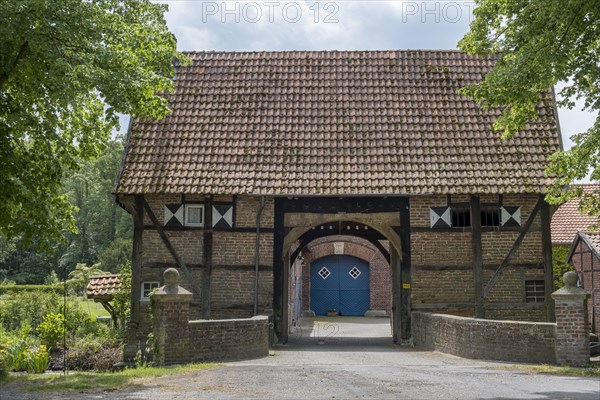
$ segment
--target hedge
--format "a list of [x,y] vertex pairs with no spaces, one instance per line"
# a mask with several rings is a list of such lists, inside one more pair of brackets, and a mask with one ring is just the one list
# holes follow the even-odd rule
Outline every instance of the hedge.
[[64,285],[0,285],[0,295],[9,293],[14,292],[31,292],[36,291],[53,292],[61,294],[64,294]]

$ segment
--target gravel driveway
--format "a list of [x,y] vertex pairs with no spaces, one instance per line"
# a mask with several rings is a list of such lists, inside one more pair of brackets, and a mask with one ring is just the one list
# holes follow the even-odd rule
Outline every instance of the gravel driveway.
[[269,358],[226,363],[213,369],[187,374],[158,378],[121,391],[88,393],[71,395],[44,393],[43,397],[13,392],[10,387],[4,388],[2,399],[136,399],[273,399],[359,399],[593,399],[600,400],[600,380],[596,378],[583,378],[543,375],[516,370],[513,365],[464,359],[440,353],[423,351],[393,345],[389,332],[389,321],[380,319],[372,320],[345,318],[335,319],[317,319],[300,328],[287,345],[276,347]]

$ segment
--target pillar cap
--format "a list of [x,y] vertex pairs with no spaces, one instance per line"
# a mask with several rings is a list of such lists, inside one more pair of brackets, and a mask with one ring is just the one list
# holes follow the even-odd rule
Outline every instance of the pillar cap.
[[590,294],[581,288],[577,287],[577,283],[579,279],[578,274],[573,271],[567,271],[563,276],[563,281],[565,285],[550,295],[555,300],[582,300],[590,296]]
[[168,269],[164,271],[163,276],[165,285],[167,285],[178,284],[180,280],[180,275],[178,271],[174,268],[168,268]]
[[178,285],[180,281],[180,275],[177,269],[173,268],[168,268],[163,274],[164,286],[161,287],[152,294],[152,298],[156,301],[178,301],[189,302],[192,297],[192,293]]

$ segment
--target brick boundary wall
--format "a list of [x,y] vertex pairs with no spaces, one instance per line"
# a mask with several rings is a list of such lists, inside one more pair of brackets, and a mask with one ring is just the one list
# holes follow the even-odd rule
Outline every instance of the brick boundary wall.
[[190,292],[178,285],[180,278],[178,271],[172,267],[165,271],[163,276],[165,284],[151,295],[151,300],[154,304],[153,309],[154,359],[158,365],[176,364],[193,361],[222,361],[266,357],[269,353],[269,319],[266,315],[243,319],[189,321],[189,306],[193,296]]
[[423,349],[434,350],[466,358],[531,363],[555,363],[556,323],[550,323],[489,320],[412,311],[412,337],[415,345]]
[[189,321],[189,347],[188,351],[191,356],[190,361],[222,361],[261,358],[269,355],[269,325],[267,316],[257,316],[252,318],[242,319]]

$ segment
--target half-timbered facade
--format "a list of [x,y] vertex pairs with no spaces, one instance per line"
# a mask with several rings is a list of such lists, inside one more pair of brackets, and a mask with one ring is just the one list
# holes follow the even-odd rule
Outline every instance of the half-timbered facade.
[[296,51],[239,53],[215,52],[190,52],[191,65],[177,68],[175,93],[168,97],[173,112],[162,121],[134,120],[129,130],[127,147],[115,191],[119,203],[134,216],[133,293],[132,332],[139,337],[148,331],[147,294],[160,283],[164,269],[176,266],[181,272],[184,286],[194,294],[190,313],[197,318],[235,318],[264,313],[273,314],[276,337],[285,342],[290,328],[304,312],[390,315],[396,342],[409,339],[411,310],[424,310],[480,317],[545,321],[553,319],[550,222],[551,210],[542,197],[550,180],[543,174],[549,156],[560,147],[553,94],[541,100],[538,111],[541,116],[513,139],[502,141],[491,125],[499,110],[484,110],[456,91],[467,84],[480,81],[493,66],[494,58],[476,58],[457,51]]

